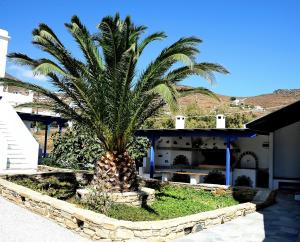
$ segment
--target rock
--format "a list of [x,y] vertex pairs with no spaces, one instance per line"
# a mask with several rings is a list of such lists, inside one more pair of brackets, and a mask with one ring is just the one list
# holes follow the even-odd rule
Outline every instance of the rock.
[[128,229],[118,228],[120,229],[117,229],[115,233],[115,237],[121,239],[130,239],[134,238],[134,234],[133,231],[132,231]]

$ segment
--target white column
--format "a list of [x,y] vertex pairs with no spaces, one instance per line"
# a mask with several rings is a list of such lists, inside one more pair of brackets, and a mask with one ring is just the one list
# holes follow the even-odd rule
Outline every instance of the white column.
[[273,179],[273,165],[274,163],[273,158],[274,154],[273,156],[274,148],[274,134],[272,131],[269,135],[269,151],[268,156],[269,172],[269,189],[273,189],[274,188]]
[[167,181],[171,180],[172,175],[169,173],[162,173],[162,180],[163,182],[167,182]]
[[6,62],[7,57],[7,52],[8,42],[10,38],[8,35],[8,32],[5,30],[0,29],[0,78],[5,76]]
[[200,183],[200,176],[194,175],[190,175],[190,184],[195,185]]

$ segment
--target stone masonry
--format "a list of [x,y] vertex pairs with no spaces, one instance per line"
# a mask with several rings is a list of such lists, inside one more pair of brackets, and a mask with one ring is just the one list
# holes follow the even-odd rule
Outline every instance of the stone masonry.
[[[126,204],[126,205],[139,207],[143,205],[150,205],[154,202],[155,198],[155,190],[146,187],[142,187],[139,191],[135,192],[122,192],[124,193],[119,192],[109,193],[107,194],[109,199],[114,203],[119,204]],[[90,192],[88,189],[77,189],[76,192],[76,196],[83,200],[87,197]]]
[[173,219],[158,221],[146,221],[136,222],[117,220],[95,212],[79,208],[73,204],[44,195],[22,186],[0,179],[0,195],[11,201],[36,213],[46,217],[56,222],[66,228],[78,233],[83,236],[96,241],[141,242],[162,242],[177,238],[184,235],[202,230],[215,225],[224,223],[238,217],[248,215],[256,210],[256,205],[252,203],[246,203],[233,206]]

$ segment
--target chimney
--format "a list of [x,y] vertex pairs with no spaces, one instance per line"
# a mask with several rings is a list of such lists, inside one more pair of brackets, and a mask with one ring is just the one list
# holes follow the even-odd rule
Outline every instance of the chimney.
[[216,128],[226,128],[225,122],[226,120],[225,121],[225,116],[221,114],[217,114],[216,117]]
[[184,129],[185,127],[185,117],[180,115],[178,115],[174,118],[176,118],[175,123],[175,128],[178,129]]
[[10,38],[8,35],[8,32],[6,30],[0,29],[0,78],[5,76],[6,62],[7,57],[7,52],[8,42]]

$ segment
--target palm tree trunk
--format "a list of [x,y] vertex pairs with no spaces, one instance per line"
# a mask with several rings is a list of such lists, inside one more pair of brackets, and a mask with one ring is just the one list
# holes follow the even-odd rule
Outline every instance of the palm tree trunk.
[[92,183],[95,187],[104,188],[110,191],[120,192],[133,191],[138,190],[138,183],[135,162],[129,155],[128,152],[125,152],[120,154],[113,152],[108,151],[96,162],[95,173]]

